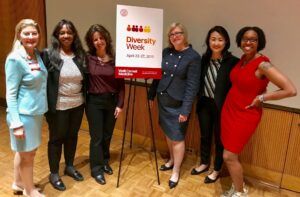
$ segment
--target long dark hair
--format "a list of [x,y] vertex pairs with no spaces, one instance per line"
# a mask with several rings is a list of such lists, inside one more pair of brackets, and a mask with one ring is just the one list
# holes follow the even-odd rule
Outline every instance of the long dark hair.
[[115,56],[115,55],[113,47],[112,42],[111,36],[108,30],[103,26],[99,24],[95,24],[90,27],[85,36],[85,40],[89,50],[88,49],[88,53],[92,55],[96,55],[96,49],[93,43],[93,36],[95,32],[99,32],[104,38],[106,43],[106,52],[113,60]]
[[85,57],[85,52],[83,48],[77,31],[74,25],[71,21],[64,19],[58,22],[58,23],[55,27],[51,36],[51,44],[49,48],[49,54],[50,60],[58,61],[60,58],[59,54],[60,52],[61,45],[58,38],[59,38],[59,33],[61,29],[62,29],[64,25],[73,32],[73,37],[74,35],[73,41],[71,47],[72,51],[76,57],[77,57],[79,62],[83,62]]
[[207,48],[205,54],[204,52],[203,57],[208,58],[210,59],[212,55],[212,51],[209,45],[209,43],[210,35],[214,32],[216,32],[220,34],[225,40],[225,46],[222,52],[222,56],[223,55],[227,53],[228,53],[228,49],[230,48],[230,39],[228,33],[224,27],[220,26],[214,26],[208,31],[205,42]]

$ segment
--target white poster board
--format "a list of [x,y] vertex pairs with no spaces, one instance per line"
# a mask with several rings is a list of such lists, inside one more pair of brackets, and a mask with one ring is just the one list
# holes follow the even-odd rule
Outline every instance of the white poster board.
[[118,78],[154,78],[156,79],[161,78],[162,44],[163,26],[163,9],[158,9],[141,7],[122,5],[117,5],[116,40],[116,63],[115,76]]

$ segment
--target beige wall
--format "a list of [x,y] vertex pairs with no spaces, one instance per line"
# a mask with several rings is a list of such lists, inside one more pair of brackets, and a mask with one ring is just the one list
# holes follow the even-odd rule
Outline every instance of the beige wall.
[[[229,31],[232,41],[232,45],[231,50],[235,55],[240,56],[241,52],[236,46],[234,39],[237,32],[242,26],[259,26],[265,31],[267,39],[267,44],[266,49],[261,52],[270,57],[273,63],[288,76],[296,85],[300,93],[300,65],[299,61],[300,45],[300,25],[299,21],[300,17],[300,0],[288,0],[284,1],[278,0],[208,0],[204,1],[196,0],[119,0],[87,0],[83,1],[65,0],[46,0],[46,9],[48,36],[51,35],[53,28],[58,21],[63,18],[69,19],[73,21],[77,27],[82,39],[90,24],[99,23],[107,27],[115,39],[115,24],[116,16],[115,12],[117,4],[158,8],[164,9],[164,32],[170,23],[176,21],[182,22],[187,28],[189,32],[190,41],[199,53],[203,53],[206,49],[203,46],[206,34],[209,28],[215,25],[222,25]],[[272,103],[289,107],[300,108],[300,94],[296,97]],[[276,89],[271,85],[269,91]]]

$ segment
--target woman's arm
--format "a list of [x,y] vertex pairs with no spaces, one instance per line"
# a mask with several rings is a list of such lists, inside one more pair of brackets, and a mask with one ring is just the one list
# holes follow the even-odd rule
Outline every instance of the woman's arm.
[[261,102],[272,100],[278,100],[289,97],[296,96],[297,92],[297,91],[295,87],[291,81],[282,73],[275,67],[269,62],[263,62],[259,65],[258,70],[259,74],[266,77],[267,78],[275,85],[280,89],[277,90],[272,92],[268,92],[261,95],[259,95],[253,100],[252,104],[246,107],[247,108],[255,106],[257,107],[260,106]]
[[10,127],[11,129],[15,129],[19,128],[23,126],[23,124],[20,119],[18,109],[18,101],[19,89],[22,78],[22,67],[18,61],[18,60],[14,58],[8,57],[5,64],[6,87],[6,96],[7,106],[10,118],[11,118],[11,122]]
[[193,102],[199,90],[201,69],[201,57],[199,56],[196,57],[191,61],[189,66],[186,68],[188,69],[187,71],[186,82],[182,106],[181,109],[180,114],[185,116],[186,117],[190,114],[192,107]]
[[291,81],[275,67],[269,62],[262,62],[259,66],[259,71],[266,77],[275,85],[279,88],[277,91],[265,93],[263,96],[264,97],[264,101],[273,100],[277,100],[289,97],[296,96],[297,92],[295,87]]

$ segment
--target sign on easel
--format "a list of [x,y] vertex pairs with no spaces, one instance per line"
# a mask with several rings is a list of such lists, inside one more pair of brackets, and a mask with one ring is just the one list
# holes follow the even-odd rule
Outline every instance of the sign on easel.
[[163,25],[163,9],[158,9],[141,7],[122,5],[117,5],[117,15],[116,38],[116,61],[115,76],[118,78],[153,78],[157,79],[161,78],[162,45]]

